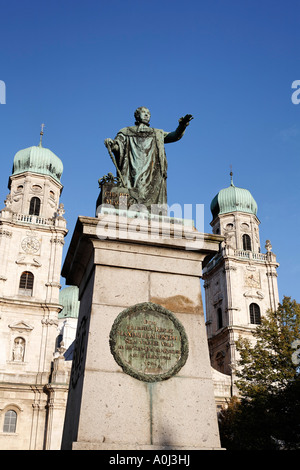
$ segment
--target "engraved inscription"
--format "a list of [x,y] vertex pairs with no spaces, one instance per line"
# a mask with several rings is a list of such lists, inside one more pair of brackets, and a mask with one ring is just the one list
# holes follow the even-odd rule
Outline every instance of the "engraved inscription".
[[120,202],[126,207],[127,207],[129,194],[128,193],[120,192],[117,193],[112,191],[106,191],[108,190],[104,191],[103,200],[103,204],[108,204],[112,205],[117,208],[119,207],[119,202]]
[[156,304],[150,303],[143,303],[132,307],[126,310],[119,315],[115,322],[110,336],[111,350],[116,360],[125,372],[141,380],[149,382],[164,380],[177,373],[186,361],[188,352],[188,344],[186,335],[183,327],[176,318],[173,313]]
[[180,334],[176,328],[170,326],[170,320],[163,322],[153,314],[149,313],[147,320],[143,315],[139,315],[134,318],[126,318],[121,323],[117,333],[117,347],[120,354],[125,361],[140,372],[149,373],[161,373],[167,370],[177,362],[181,354],[181,347]]

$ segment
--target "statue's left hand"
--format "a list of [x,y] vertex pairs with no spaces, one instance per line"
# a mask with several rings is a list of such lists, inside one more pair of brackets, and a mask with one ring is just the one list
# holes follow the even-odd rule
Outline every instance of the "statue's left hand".
[[104,143],[107,148],[113,146],[114,142],[113,139],[109,138],[108,138],[104,140]]
[[182,116],[179,120],[179,123],[185,125],[183,126],[188,126],[190,122],[193,118],[194,117],[190,114],[188,114],[183,117]]

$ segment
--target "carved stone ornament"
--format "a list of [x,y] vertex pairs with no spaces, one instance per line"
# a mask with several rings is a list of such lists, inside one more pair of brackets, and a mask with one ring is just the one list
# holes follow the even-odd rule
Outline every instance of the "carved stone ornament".
[[12,237],[12,232],[8,231],[10,230],[6,230],[2,228],[0,230],[0,236],[2,236],[10,238]]
[[178,320],[173,313],[159,305],[149,302],[135,305],[121,312],[116,319],[112,327],[110,334],[110,346],[112,355],[124,372],[139,380],[146,382],[156,382],[168,379],[175,375],[183,366],[186,362],[188,355],[188,339],[183,326]]
[[11,194],[8,194],[4,202],[7,209],[11,209],[10,208],[12,204],[12,198]]
[[261,284],[259,272],[245,272],[244,281],[244,285],[247,287],[251,287],[260,289],[261,288]]
[[19,321],[21,322],[18,322],[8,325],[10,329],[14,330],[20,333],[29,332],[30,332],[33,330],[33,326],[30,325],[23,321]]
[[255,293],[251,291],[248,291],[243,294],[245,298],[246,297],[259,299],[263,299],[264,298],[264,294],[262,292],[258,291],[255,292]]
[[23,362],[24,358],[25,346],[25,341],[23,338],[19,337],[17,338],[15,338],[14,343],[12,354],[13,361],[16,362]]
[[50,239],[50,243],[51,243],[59,245],[64,245],[65,243],[65,242],[63,238],[55,237],[56,238],[52,238]]
[[51,319],[45,318],[47,319],[42,319],[41,322],[43,326],[58,326],[58,321],[53,319]]
[[265,249],[268,251],[266,252],[271,252],[272,250],[272,246],[270,240],[266,240]]
[[32,266],[36,267],[40,267],[43,265],[35,258],[32,259],[34,260],[29,259],[29,256],[22,256],[16,260],[15,263],[21,265]]
[[57,211],[57,216],[59,217],[63,217],[65,213],[64,204],[62,203],[60,203],[58,208]]

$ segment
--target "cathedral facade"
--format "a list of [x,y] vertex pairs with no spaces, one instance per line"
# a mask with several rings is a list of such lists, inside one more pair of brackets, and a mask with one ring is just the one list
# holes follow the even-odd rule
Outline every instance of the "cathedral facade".
[[[9,178],[9,192],[0,216],[0,449],[19,450],[43,450],[60,449],[67,400],[73,349],[79,310],[78,287],[71,286],[61,289],[60,280],[64,241],[67,231],[63,205],[60,200],[63,187],[61,181],[63,163],[51,150],[42,147],[42,132],[40,144],[18,151],[14,158],[12,174]],[[268,309],[277,309],[278,300],[276,256],[272,253],[270,242],[266,242],[266,253],[261,252],[256,203],[249,191],[234,186],[232,181],[230,186],[219,192],[211,204],[213,233],[225,236],[219,252],[206,266],[203,273],[206,304],[206,323],[217,407],[222,406],[234,393],[234,372],[237,360],[235,342],[239,335],[251,337],[253,330]]]

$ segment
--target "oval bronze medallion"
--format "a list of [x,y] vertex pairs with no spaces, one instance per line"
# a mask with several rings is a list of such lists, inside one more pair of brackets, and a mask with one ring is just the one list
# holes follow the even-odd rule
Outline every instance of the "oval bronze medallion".
[[116,319],[112,327],[110,334],[110,344],[111,352],[119,366],[123,369],[124,372],[139,380],[147,382],[154,382],[168,379],[176,374],[183,366],[186,362],[188,355],[188,341],[186,333],[183,326],[173,313],[159,305],[149,302],[135,305],[121,312]]

